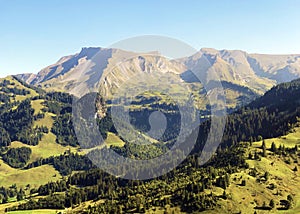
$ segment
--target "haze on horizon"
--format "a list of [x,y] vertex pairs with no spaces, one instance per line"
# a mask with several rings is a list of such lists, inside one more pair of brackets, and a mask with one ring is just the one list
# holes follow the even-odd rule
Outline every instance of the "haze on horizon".
[[214,2],[190,0],[186,1],[172,0],[161,1],[157,0],[151,1],[95,1],[83,2],[67,0],[63,1],[56,0],[39,2],[31,0],[25,2],[20,0],[12,1],[1,0],[0,15],[1,32],[0,37],[0,77],[20,73],[36,73],[44,67],[54,63],[62,56],[76,53],[80,51],[81,47],[106,47],[115,42],[123,39],[140,35],[164,35],[184,41],[197,49],[204,47],[220,49],[237,49],[253,53],[280,54],[300,54],[300,30],[299,25],[300,15],[299,11],[300,1],[287,0],[261,1],[239,1],[235,0]]

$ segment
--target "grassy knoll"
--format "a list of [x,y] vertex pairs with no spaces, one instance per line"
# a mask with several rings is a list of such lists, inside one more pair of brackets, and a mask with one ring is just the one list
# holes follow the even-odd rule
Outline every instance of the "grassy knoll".
[[3,186],[8,187],[14,184],[18,184],[18,187],[23,187],[29,184],[33,187],[38,187],[39,185],[48,183],[50,181],[54,181],[58,180],[61,176],[60,176],[59,172],[54,169],[53,166],[48,165],[44,165],[39,167],[26,170],[16,169],[10,167],[1,160],[0,161],[0,186]]
[[17,141],[12,142],[11,146],[9,147],[14,148],[23,147],[27,147],[31,148],[32,152],[31,157],[29,163],[37,160],[40,158],[46,158],[52,156],[56,156],[62,154],[66,151],[70,149],[71,151],[75,151],[78,149],[73,147],[67,146],[63,146],[55,142],[56,137],[54,134],[50,132],[50,133],[44,135],[38,145],[34,146],[30,146]]
[[107,146],[114,146],[123,147],[125,143],[116,135],[113,133],[109,132],[107,138],[105,142]]

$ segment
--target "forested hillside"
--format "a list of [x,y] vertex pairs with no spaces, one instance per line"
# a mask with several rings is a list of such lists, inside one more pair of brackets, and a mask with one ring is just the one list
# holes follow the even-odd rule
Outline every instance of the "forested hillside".
[[[198,159],[210,125],[210,120],[205,121],[200,127],[200,134],[195,148],[185,161],[175,169],[165,175],[145,181],[130,181],[112,176],[95,167],[85,155],[81,153],[70,122],[71,113],[69,96],[61,93],[47,93],[43,92],[12,105],[8,105],[1,115],[12,115],[17,118],[17,109],[21,110],[26,104],[30,109],[22,114],[33,115],[33,120],[16,120],[16,126],[21,123],[41,134],[42,138],[37,140],[37,144],[27,147],[29,143],[25,141],[19,149],[12,147],[15,143],[10,139],[21,141],[19,132],[11,132],[3,127],[3,136],[8,137],[2,147],[2,159],[11,166],[21,168],[22,171],[38,169],[47,166],[53,166],[59,179],[36,186],[23,186],[3,187],[0,192],[3,203],[7,203],[9,199],[15,197],[21,204],[10,203],[7,210],[50,209],[62,210],[66,208],[72,213],[122,213],[196,212],[200,211],[230,213],[234,212],[253,213],[257,211],[279,210],[289,211],[298,208],[299,197],[297,184],[299,184],[298,159],[300,155],[298,148],[300,133],[298,125],[299,109],[296,105],[299,101],[300,79],[292,82],[281,84],[273,88],[263,96],[250,104],[228,116],[223,141],[216,154],[203,166],[199,166]],[[43,136],[51,133],[56,135],[56,145],[69,146],[59,154],[46,156],[36,159],[32,159],[32,152],[22,147],[30,148],[34,153],[34,148],[42,143]],[[33,125],[37,119],[36,108],[31,109],[29,100],[34,101],[37,97],[45,103],[40,113],[51,114],[53,119],[51,126],[41,127],[36,131]],[[138,158],[145,158],[144,148],[125,142],[125,146],[119,146],[113,143],[116,139],[108,145],[123,155],[133,155]],[[101,131],[111,131],[106,135],[108,142],[113,131],[115,136],[119,136],[111,125],[111,120],[108,113],[105,119],[99,121]],[[167,148],[158,146],[154,147],[161,150],[155,152],[162,152]],[[99,150],[90,151],[95,152],[108,149],[104,147]],[[240,196],[240,191],[244,191],[245,197]],[[20,129],[21,133],[28,133],[24,129]]]
[[[0,104],[0,157],[0,186],[7,188],[12,185],[17,184],[18,188],[26,189],[27,184],[33,188],[48,182],[57,180],[61,178],[60,174],[52,164],[44,165],[30,170],[28,166],[45,158],[54,157],[62,155],[66,152],[75,152],[79,146],[74,147],[68,146],[71,142],[67,146],[60,140],[59,135],[54,134],[54,129],[57,130],[56,126],[60,127],[62,123],[61,115],[70,115],[70,111],[64,111],[70,107],[71,96],[63,93],[48,93],[39,88],[31,86],[13,77],[8,77],[0,80],[0,94],[2,101]],[[15,201],[15,193],[9,196],[10,200]]]

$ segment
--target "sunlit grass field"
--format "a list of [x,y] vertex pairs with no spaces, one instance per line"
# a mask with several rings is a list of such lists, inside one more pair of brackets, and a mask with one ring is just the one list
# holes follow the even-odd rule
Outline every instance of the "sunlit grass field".
[[[222,199],[219,201],[220,207],[213,211],[205,211],[204,213],[250,213],[254,213],[255,206],[260,206],[265,202],[267,205],[272,198],[275,202],[275,207],[279,207],[280,199],[286,199],[288,194],[292,194],[294,197],[294,203],[292,208],[288,210],[278,210],[275,208],[271,210],[255,210],[259,213],[291,213],[296,214],[300,213],[300,186],[298,185],[300,182],[300,172],[294,172],[293,168],[299,164],[293,163],[289,164],[285,162],[283,158],[275,155],[272,155],[270,151],[267,151],[268,155],[266,158],[262,157],[260,161],[256,160],[246,160],[250,168],[255,168],[262,177],[266,171],[270,174],[269,179],[263,182],[257,182],[256,178],[249,175],[249,169],[236,173],[232,174],[230,178],[231,182],[230,186],[226,190],[227,195],[228,193],[229,200],[224,200]],[[284,136],[278,138],[264,139],[268,150],[271,146],[272,142],[276,143],[277,148],[281,145],[292,148],[300,144],[300,128],[296,127],[292,132]],[[253,143],[247,152],[261,151],[262,141],[258,141]],[[274,191],[266,187],[272,184],[276,184],[276,188]],[[246,180],[246,186],[240,186],[242,180]],[[279,195],[274,194],[278,191]]]

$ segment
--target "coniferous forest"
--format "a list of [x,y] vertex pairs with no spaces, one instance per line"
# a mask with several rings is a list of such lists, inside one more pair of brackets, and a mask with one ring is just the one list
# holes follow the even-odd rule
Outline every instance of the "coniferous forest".
[[[190,213],[218,209],[220,201],[231,200],[232,195],[226,191],[235,184],[241,187],[247,187],[247,179],[234,177],[235,173],[247,172],[247,176],[259,183],[263,183],[270,179],[268,172],[260,174],[255,167],[249,165],[249,161],[261,161],[265,158],[278,157],[291,167],[294,173],[298,172],[297,162],[300,154],[297,146],[291,148],[276,144],[266,145],[264,139],[279,137],[291,133],[298,125],[300,110],[297,105],[300,96],[300,80],[296,80],[289,83],[284,83],[274,87],[263,96],[233,113],[228,116],[222,141],[215,155],[204,165],[199,165],[198,158],[201,154],[210,126],[210,118],[203,122],[199,128],[199,134],[195,147],[185,160],[177,167],[164,175],[144,181],[127,180],[113,176],[97,168],[85,153],[68,150],[62,154],[31,161],[32,147],[37,146],[45,134],[53,133],[56,137],[56,144],[73,148],[79,148],[72,121],[72,96],[59,92],[46,92],[40,89],[32,87],[27,90],[37,90],[38,95],[23,100],[1,105],[0,121],[1,133],[1,152],[2,160],[11,167],[23,170],[28,170],[47,165],[53,166],[63,178],[35,187],[27,186],[22,188],[17,185],[0,188],[0,198],[3,205],[13,198],[22,203],[6,208],[6,211],[42,209],[74,209],[85,202],[92,201],[90,205],[80,210],[81,213],[141,213],[162,208],[175,212],[179,211]],[[169,145],[157,144],[145,148],[124,140],[126,144],[122,147],[111,145],[113,149],[120,154],[138,159],[149,158],[167,151]],[[294,206],[294,196],[289,194],[287,198],[278,192],[279,203],[272,200],[256,205],[255,210],[287,210]],[[106,114],[103,118],[97,118],[98,129],[108,139],[108,133],[118,134],[114,127],[108,107]],[[49,130],[46,125],[34,126],[34,122],[44,117],[49,113],[53,114],[53,126]],[[42,99],[45,107],[36,114],[30,102]],[[28,146],[15,148],[9,146],[15,141],[19,141]],[[255,150],[251,149],[253,142],[263,141]],[[88,151],[95,154],[109,148],[102,148]],[[3,88],[14,84],[7,81],[1,83]],[[269,183],[268,189],[276,190],[276,185]],[[223,191],[216,193],[215,187]],[[169,120],[175,122],[176,116]],[[136,114],[140,121],[141,114]],[[9,95],[7,99],[13,99]],[[106,203],[96,203],[101,201]],[[21,92],[26,94],[30,92]]]

